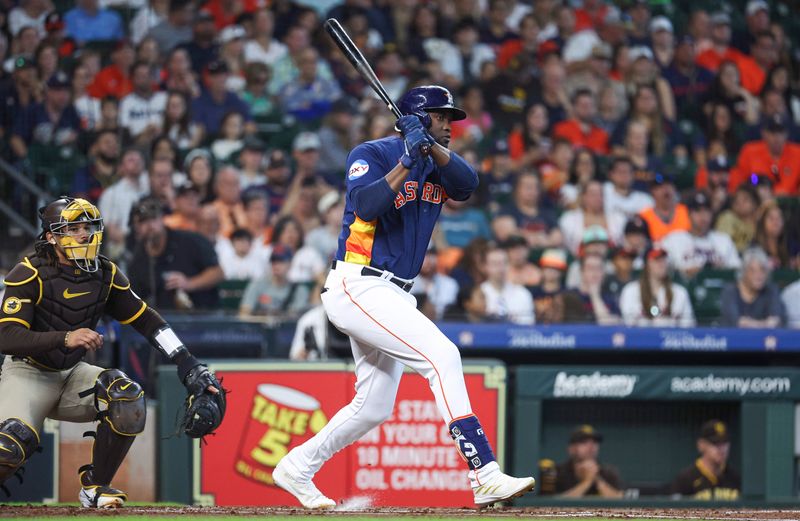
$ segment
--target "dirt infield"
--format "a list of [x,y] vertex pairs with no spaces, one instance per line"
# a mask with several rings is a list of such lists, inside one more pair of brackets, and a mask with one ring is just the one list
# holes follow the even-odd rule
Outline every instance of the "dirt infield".
[[162,516],[177,517],[283,517],[323,515],[341,517],[422,517],[426,518],[497,517],[515,517],[557,519],[662,519],[669,520],[688,519],[749,521],[774,520],[800,520],[800,510],[708,509],[647,509],[641,508],[611,509],[599,508],[593,509],[542,507],[516,508],[462,509],[413,508],[337,509],[318,513],[298,508],[276,507],[188,507],[168,506],[126,507],[120,510],[93,510],[70,506],[15,505],[11,506],[0,506],[0,518],[88,517],[125,516],[157,517]]

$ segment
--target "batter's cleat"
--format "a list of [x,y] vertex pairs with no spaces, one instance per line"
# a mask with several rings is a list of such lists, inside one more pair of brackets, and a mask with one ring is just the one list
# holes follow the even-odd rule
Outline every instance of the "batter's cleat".
[[477,471],[473,470],[469,471],[469,476],[474,496],[474,502],[480,508],[489,506],[495,503],[510,500],[519,497],[532,490],[535,486],[535,479],[531,477],[516,478],[503,473],[496,462],[492,462]]
[[290,466],[282,460],[275,468],[272,474],[275,484],[291,494],[299,500],[303,507],[310,509],[331,509],[336,506],[336,502],[322,494],[311,481],[300,481],[294,478],[290,472]]
[[122,491],[106,486],[86,486],[80,490],[79,497],[82,507],[87,508],[97,508],[110,509],[122,507],[124,503],[127,499],[127,495]]

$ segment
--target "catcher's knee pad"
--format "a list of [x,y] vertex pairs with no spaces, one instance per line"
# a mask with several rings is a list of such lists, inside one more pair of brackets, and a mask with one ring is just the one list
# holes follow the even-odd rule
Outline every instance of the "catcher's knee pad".
[[144,393],[140,385],[118,369],[107,369],[100,373],[96,381],[95,392],[97,402],[104,404],[108,408],[102,412],[103,419],[115,433],[125,436],[134,436],[139,434],[144,430],[146,418],[146,411]]
[[33,453],[37,448],[39,444],[39,435],[34,429],[21,420],[16,418],[9,418],[0,423],[0,483],[13,474]]

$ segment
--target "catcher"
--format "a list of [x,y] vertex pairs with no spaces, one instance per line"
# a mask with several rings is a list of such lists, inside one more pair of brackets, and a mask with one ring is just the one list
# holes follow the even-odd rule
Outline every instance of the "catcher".
[[130,324],[156,348],[177,365],[178,376],[188,391],[183,427],[188,436],[201,437],[212,432],[221,423],[225,410],[225,392],[214,376],[186,348],[163,318],[132,291],[128,280],[115,264],[99,254],[103,235],[103,222],[99,210],[88,201],[63,196],[39,210],[43,230],[35,245],[35,252],[14,267],[5,280],[6,290],[0,311],[0,349],[6,356],[0,375],[0,485],[16,473],[21,482],[20,468],[38,447],[44,418],[75,422],[99,421],[92,450],[92,462],[79,469],[81,488],[79,498],[83,507],[113,508],[122,506],[128,497],[124,492],[111,487],[111,482],[137,435],[143,431],[146,411],[144,393],[140,385],[118,369],[105,369],[82,362],[84,353],[102,348],[104,337],[93,330],[104,312],[124,324]]

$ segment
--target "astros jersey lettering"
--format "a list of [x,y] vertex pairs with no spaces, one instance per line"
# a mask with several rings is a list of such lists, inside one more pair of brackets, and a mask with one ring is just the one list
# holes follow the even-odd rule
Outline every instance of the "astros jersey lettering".
[[413,167],[395,199],[393,210],[371,221],[365,221],[356,216],[351,196],[353,189],[367,185],[383,177],[396,166],[398,159],[403,153],[403,139],[391,137],[363,143],[355,148],[348,157],[347,189],[344,219],[336,259],[365,265],[393,272],[398,277],[412,279],[418,274],[435,224],[447,196],[443,187],[441,172],[431,159]]

